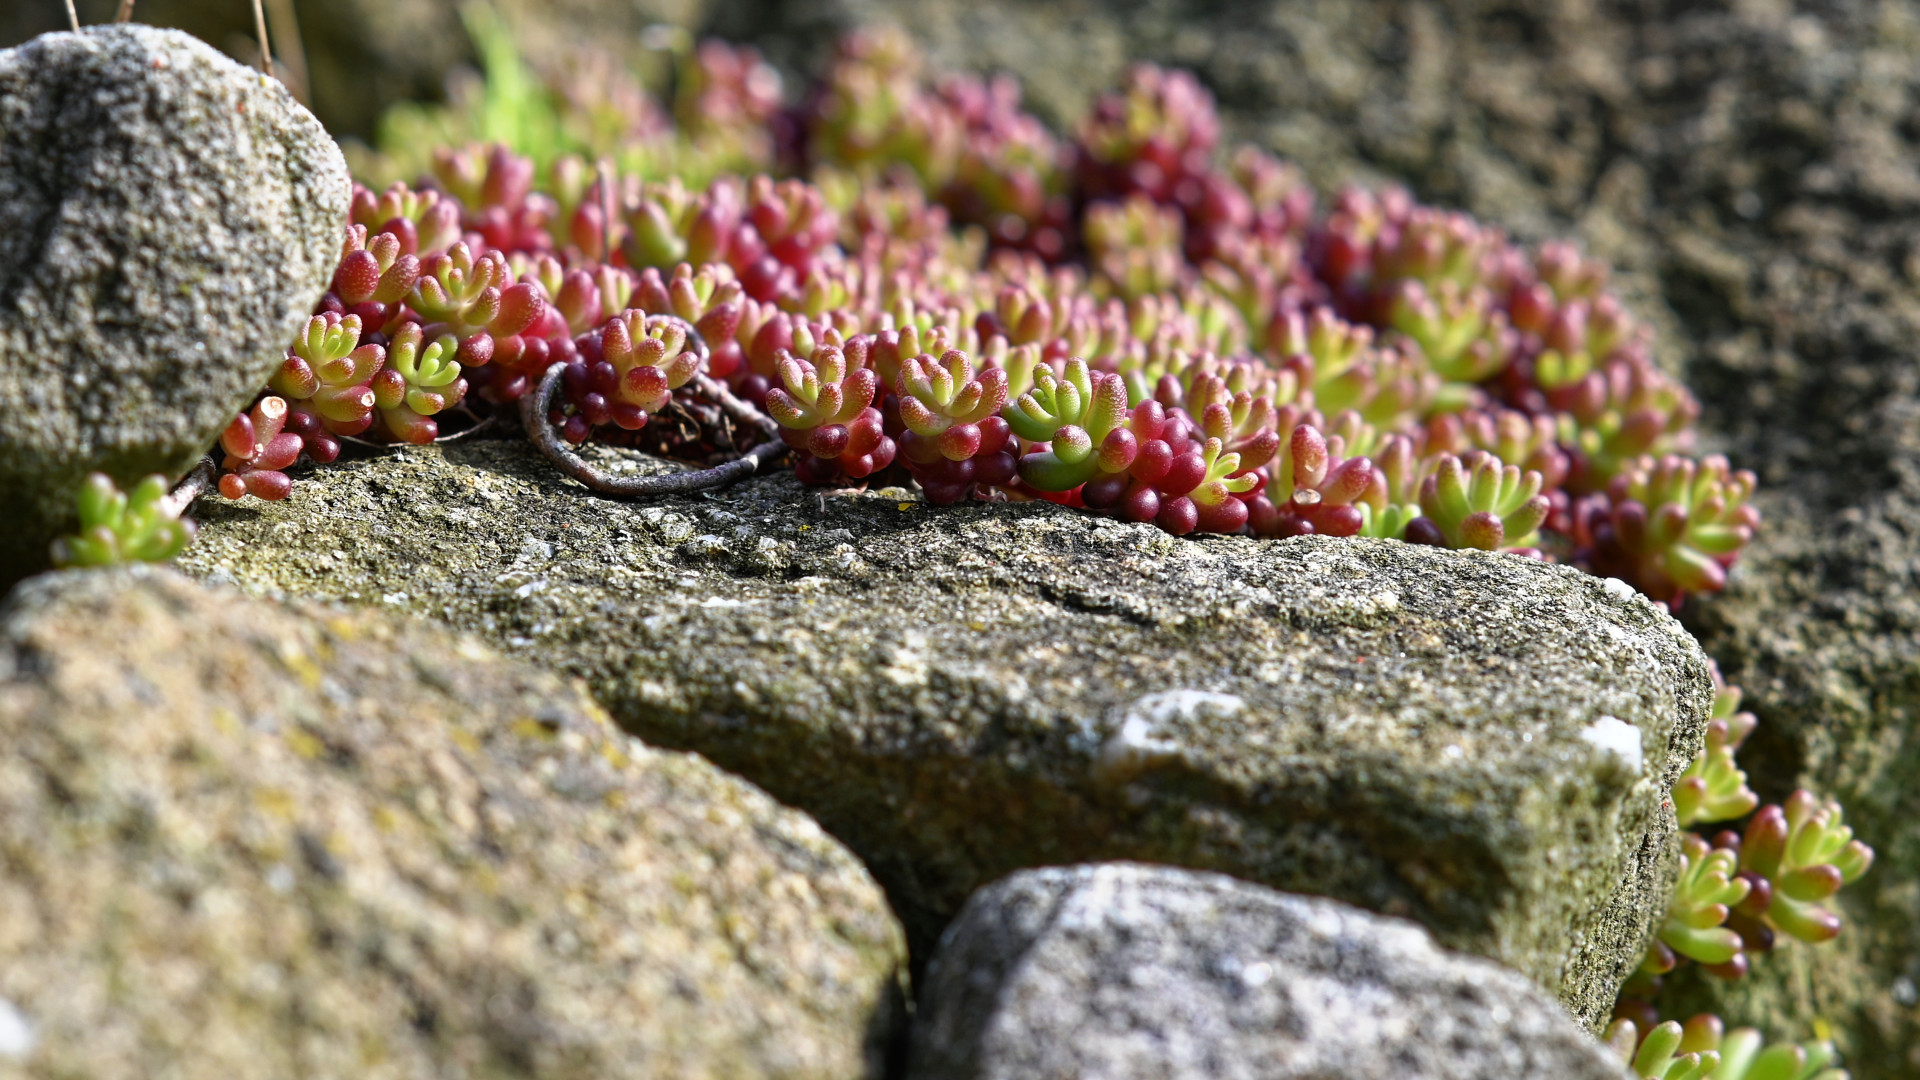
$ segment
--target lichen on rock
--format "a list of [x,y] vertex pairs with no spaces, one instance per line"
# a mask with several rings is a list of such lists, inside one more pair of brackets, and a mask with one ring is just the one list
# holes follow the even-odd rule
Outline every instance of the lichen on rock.
[[[934,509],[901,492],[808,494],[786,474],[753,480],[724,493],[630,504],[587,496],[518,443],[475,443],[346,464],[302,484],[285,504],[213,510],[186,568],[254,590],[403,605],[584,679],[627,729],[660,744],[695,749],[813,815],[869,862],[923,950],[976,887],[1021,867],[1116,857],[1210,869],[1417,919],[1447,945],[1504,961],[1548,987],[1589,1026],[1604,1021],[1620,979],[1638,962],[1671,884],[1673,817],[1664,795],[1699,745],[1710,694],[1705,658],[1676,622],[1644,600],[1577,571],[1509,556],[1355,540],[1188,540],[1039,503]],[[1606,718],[1637,730],[1642,761],[1585,734]],[[627,468],[664,467],[636,455]]]
[[143,568],[51,574],[18,587],[0,613],[0,1075],[41,1080],[58,1077],[389,1078],[432,1076],[770,1078],[876,1077],[897,1021],[905,942],[878,889],[856,861],[809,820],[696,757],[654,750],[617,731],[578,687],[435,629],[378,614],[277,607]]

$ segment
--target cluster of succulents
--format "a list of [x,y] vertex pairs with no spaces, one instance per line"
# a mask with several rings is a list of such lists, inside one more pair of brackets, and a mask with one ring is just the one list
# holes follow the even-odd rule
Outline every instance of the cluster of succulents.
[[1805,1043],[1766,1043],[1763,1035],[1753,1027],[1727,1031],[1719,1017],[1700,1013],[1683,1024],[1668,1020],[1643,1033],[1633,1020],[1617,1019],[1606,1032],[1606,1042],[1631,1064],[1634,1074],[1646,1080],[1846,1080],[1847,1072],[1834,1066],[1837,1056],[1834,1045],[1824,1039]]
[[[1758,525],[1753,475],[1690,453],[1698,404],[1654,362],[1651,333],[1608,291],[1606,267],[1563,242],[1526,250],[1470,217],[1418,205],[1401,189],[1341,191],[1322,212],[1297,170],[1250,145],[1224,150],[1211,96],[1191,74],[1140,65],[1064,139],[1022,109],[1014,80],[930,76],[902,35],[860,32],[844,41],[819,83],[785,106],[776,76],[748,49],[683,47],[677,94],[663,107],[621,73],[573,71],[532,92],[493,85],[531,79],[498,33],[479,26],[492,80],[451,110],[402,112],[394,149],[432,147],[415,182],[357,189],[337,274],[268,388],[221,436],[223,496],[284,499],[296,461],[332,462],[345,442],[428,443],[453,425],[518,424],[571,476],[596,479],[564,445],[606,440],[712,465],[673,489],[738,477],[780,455],[809,486],[916,485],[928,503],[1042,500],[1185,533],[1362,536],[1569,561],[1669,603],[1717,590]],[[1687,832],[1677,895],[1652,951],[1625,989],[1609,1039],[1645,1078],[1837,1080],[1829,1044],[1775,1045],[1709,1017],[1662,1023],[1652,999],[1664,974],[1686,962],[1731,979],[1784,939],[1824,942],[1841,929],[1829,899],[1872,863],[1833,805],[1804,792],[1763,809],[1733,757],[1755,723],[1722,686],[1705,746],[1672,794],[1682,826],[1729,825],[1713,836]],[[66,563],[166,556],[191,535],[148,480],[129,499],[94,480],[81,497],[86,530],[59,549]]]
[[[1834,1048],[1824,1042],[1762,1048],[1760,1036],[1748,1029],[1724,1035],[1719,1019],[1705,1014],[1682,1025],[1660,1022],[1655,999],[1664,977],[1684,962],[1697,964],[1715,977],[1744,978],[1753,960],[1792,939],[1816,945],[1839,935],[1843,922],[1829,905],[1836,892],[1868,871],[1875,855],[1844,823],[1840,806],[1800,789],[1781,804],[1761,805],[1734,756],[1758,723],[1752,713],[1740,711],[1741,690],[1721,683],[1715,670],[1716,693],[1704,745],[1673,789],[1672,803],[1683,831],[1680,875],[1667,914],[1647,957],[1623,987],[1608,1038],[1649,1078],[1844,1080],[1845,1073],[1831,1066]],[[1703,829],[1724,826],[1710,838]]]
[[695,43],[682,32],[663,26],[641,42],[655,61],[647,74],[666,74],[674,86],[662,101],[612,51],[586,41],[569,50],[566,64],[535,71],[520,54],[513,28],[486,3],[461,4],[461,15],[480,57],[484,78],[461,70],[448,83],[452,107],[405,102],[392,106],[381,119],[378,152],[354,141],[344,146],[355,176],[376,187],[414,178],[432,168],[435,150],[477,143],[510,145],[533,161],[556,194],[584,186],[549,168],[561,157],[612,161],[625,174],[678,177],[700,185],[721,173],[747,173],[774,168],[782,149],[782,82],[753,50],[713,42]]
[[[1758,523],[1750,476],[1717,457],[1689,458],[1695,400],[1652,360],[1650,334],[1607,289],[1605,267],[1563,243],[1528,251],[1467,216],[1417,205],[1404,191],[1343,191],[1322,214],[1296,170],[1251,146],[1224,150],[1211,96],[1191,74],[1140,65],[1064,139],[1024,112],[1013,80],[930,76],[900,34],[862,33],[847,38],[820,81],[786,108],[774,77],[753,54],[710,43],[691,50],[671,110],[636,91],[555,86],[542,101],[572,116],[627,109],[611,140],[540,143],[536,157],[493,144],[439,149],[418,184],[358,190],[339,273],[271,388],[285,421],[249,417],[228,444],[232,494],[284,495],[282,434],[297,435],[308,458],[329,461],[343,439],[428,442],[449,415],[468,425],[533,392],[549,367],[565,365],[554,399],[535,403],[568,442],[603,439],[704,461],[772,437],[726,422],[706,391],[717,386],[771,417],[802,481],[816,485],[917,484],[929,502],[1042,499],[1186,533],[1364,535],[1565,560],[1626,580],[1664,603],[1717,589]],[[676,140],[759,172],[690,176],[663,147]]]

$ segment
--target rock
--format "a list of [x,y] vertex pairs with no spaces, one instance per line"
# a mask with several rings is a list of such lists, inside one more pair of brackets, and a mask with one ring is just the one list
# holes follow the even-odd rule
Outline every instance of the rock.
[[906,27],[942,65],[1013,71],[1041,111],[1068,120],[1134,59],[1193,67],[1220,98],[1229,128],[1298,161],[1318,185],[1397,180],[1435,204],[1466,209],[1527,239],[1571,234],[1616,266],[1615,280],[1636,313],[1658,327],[1661,360],[1683,371],[1703,400],[1705,445],[1760,473],[1765,526],[1729,592],[1681,613],[1762,721],[1742,757],[1764,797],[1778,801],[1800,785],[1838,799],[1881,860],[1839,903],[1852,928],[1833,944],[1764,956],[1740,983],[1701,981],[1672,1000],[1676,1016],[1707,1005],[1787,1039],[1830,1028],[1857,1080],[1920,1076],[1920,831],[1920,734],[1920,324],[1920,136],[1911,105],[1920,95],[1920,6],[1908,0],[1842,0],[1826,4],[1323,0],[1254,6],[1162,0],[1065,5],[1044,0],[741,0],[718,9],[717,30],[761,43],[775,60],[810,69],[842,28],[881,18]]
[[695,757],[653,750],[617,732],[578,687],[417,623],[260,603],[159,571],[52,574],[20,586],[0,613],[0,1075],[27,1080],[58,1077],[385,1078],[438,1076],[785,1078],[878,1076],[877,1054],[891,1027],[905,945],[879,891],[855,860],[807,819]]
[[596,498],[562,479],[525,443],[496,441],[389,455],[316,472],[286,503],[209,508],[188,570],[262,591],[401,605],[583,678],[626,728],[657,744],[696,750],[813,815],[866,859],[923,951],[976,887],[1027,865],[1123,858],[1211,869],[1417,919],[1448,946],[1503,960],[1554,990],[1584,1023],[1600,1022],[1668,897],[1672,820],[1663,796],[1699,743],[1708,695],[1704,658],[1679,625],[1621,584],[1522,559],[1353,540],[1175,539],[1160,531],[1039,504],[932,509],[896,489],[856,496],[805,491],[785,472],[711,494],[638,505]]
[[1624,1066],[1527,979],[1488,961],[1443,951],[1421,927],[1331,901],[1291,895],[1213,874],[1126,863],[1023,871],[978,891],[943,937],[921,995],[908,1074],[911,1080],[1297,1080],[1479,1080],[1486,1077],[1553,1077],[1557,1080],[1623,1080]]
[[182,33],[129,25],[47,35],[0,55],[0,520],[0,587],[46,565],[49,540],[74,526],[76,487],[88,471],[106,471],[125,484],[151,472],[183,474],[265,382],[328,282],[338,257],[350,192],[343,157],[319,125],[280,87]]

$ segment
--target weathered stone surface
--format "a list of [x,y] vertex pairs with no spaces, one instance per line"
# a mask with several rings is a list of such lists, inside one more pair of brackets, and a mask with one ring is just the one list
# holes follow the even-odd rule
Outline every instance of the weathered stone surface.
[[877,1075],[876,1054],[892,1020],[904,939],[860,864],[809,821],[696,757],[652,750],[618,732],[576,686],[430,628],[381,616],[283,609],[157,571],[48,575],[20,586],[0,612],[0,1078],[134,1080],[152,1077],[286,1078],[571,1077],[831,1078]]
[[1766,525],[1728,594],[1682,613],[1762,720],[1743,757],[1765,797],[1778,800],[1800,785],[1837,798],[1882,859],[1840,902],[1852,928],[1832,945],[1769,955],[1740,983],[1708,982],[1674,1002],[1678,1013],[1709,1004],[1785,1039],[1829,1025],[1859,1080],[1920,1076],[1920,829],[1920,736],[1920,124],[1920,4],[1909,0],[1695,3],[1690,0],[1315,0],[1259,5],[1197,0],[827,0],[806,4],[742,0],[717,7],[715,26],[807,67],[840,29],[879,17],[905,26],[945,65],[1001,68],[1019,74],[1039,108],[1064,119],[1137,58],[1193,67],[1220,96],[1231,128],[1299,161],[1318,184],[1395,179],[1438,204],[1465,208],[1528,239],[1570,234],[1610,261],[1633,309],[1657,324],[1661,359],[1682,370],[1703,399],[1706,443],[1760,473]]
[[87,471],[102,470],[127,484],[150,472],[183,474],[272,373],[337,262],[350,191],[343,158],[318,123],[279,86],[182,33],[129,25],[47,35],[0,55],[0,521],[0,586],[46,565],[48,541],[75,523],[74,492]]
[[914,1028],[908,1080],[1321,1080],[1478,1080],[1489,1077],[1552,1077],[1556,1080],[1623,1080],[1624,1066],[1527,979],[1488,961],[1443,951],[1421,927],[1331,901],[1286,894],[1219,875],[1123,863],[1023,871],[978,891],[945,934],[929,970]]
[[1023,866],[1119,857],[1213,869],[1421,920],[1448,945],[1504,960],[1553,989],[1587,1023],[1603,1017],[1667,895],[1672,818],[1663,795],[1698,744],[1707,696],[1703,656],[1676,623],[1621,585],[1516,558],[1359,541],[1178,540],[1159,531],[1041,505],[932,509],[900,492],[825,496],[780,473],[712,495],[635,505],[594,498],[558,476],[524,443],[454,446],[331,467],[279,505],[210,508],[185,566],[253,589],[406,605],[584,678],[626,727],[655,743],[698,750],[814,815],[865,858],[924,947],[977,886]]

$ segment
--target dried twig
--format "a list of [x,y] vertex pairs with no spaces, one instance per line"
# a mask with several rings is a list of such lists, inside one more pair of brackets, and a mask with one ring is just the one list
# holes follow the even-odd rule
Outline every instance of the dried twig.
[[263,74],[271,75],[273,70],[271,52],[267,26],[261,0],[253,0],[252,4],[254,12],[259,49],[259,65]]
[[699,393],[720,408],[722,412],[735,422],[759,431],[772,440],[780,437],[779,424],[761,410],[732,394],[725,384],[709,376],[703,374],[694,376],[691,383]]
[[125,23],[131,20],[136,0],[121,0],[115,18],[115,23]]
[[433,445],[440,445],[463,441],[477,434],[488,432],[498,425],[498,420],[493,415],[478,419],[470,428],[451,434],[437,436],[433,441]]
[[775,439],[755,447],[741,457],[709,469],[645,477],[614,477],[601,473],[563,444],[547,417],[553,395],[567,366],[557,362],[549,368],[535,389],[521,399],[522,422],[532,442],[562,471],[593,491],[610,495],[632,497],[690,493],[725,486],[758,472],[768,461],[788,449],[785,444]]
[[201,459],[159,505],[163,513],[176,517],[183,516],[189,512],[196,501],[214,486],[219,471],[213,458],[208,456]]
[[69,18],[72,31],[78,34],[81,28],[74,2],[74,0],[66,0],[66,8]]

